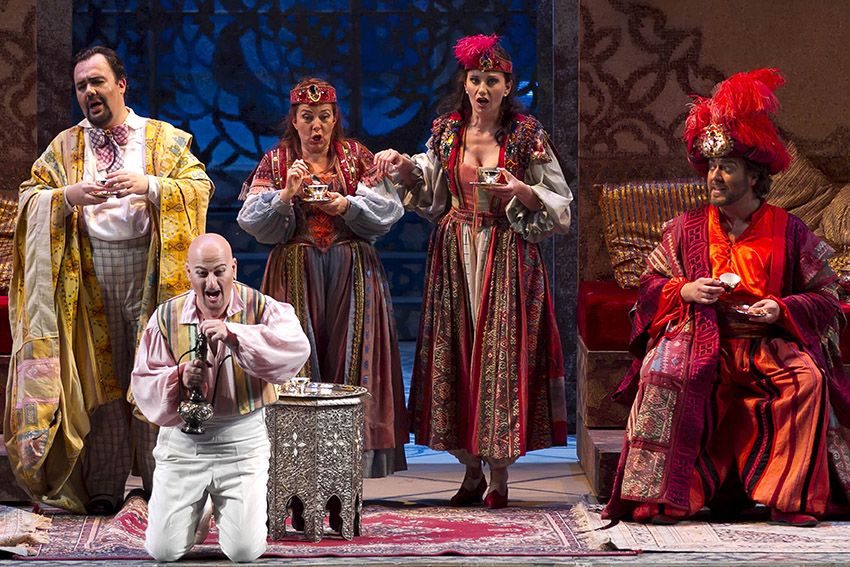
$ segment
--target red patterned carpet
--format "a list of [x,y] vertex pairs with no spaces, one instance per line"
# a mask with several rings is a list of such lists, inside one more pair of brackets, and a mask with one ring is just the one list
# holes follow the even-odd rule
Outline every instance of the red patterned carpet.
[[[512,556],[575,556],[612,554],[588,546],[581,538],[579,528],[566,507],[488,509],[484,508],[410,507],[393,508],[367,505],[363,508],[362,535],[349,542],[331,533],[319,543],[310,543],[299,534],[288,535],[284,541],[270,542],[266,557],[308,557],[331,556],[345,557],[465,555]],[[143,545],[147,514],[146,502],[138,498],[131,498],[120,513],[113,518],[89,517],[58,512],[45,514],[53,519],[49,532],[49,543],[36,547],[27,559],[137,559],[147,558]],[[194,548],[188,557],[223,556],[216,543],[217,535],[214,527],[205,543]]]

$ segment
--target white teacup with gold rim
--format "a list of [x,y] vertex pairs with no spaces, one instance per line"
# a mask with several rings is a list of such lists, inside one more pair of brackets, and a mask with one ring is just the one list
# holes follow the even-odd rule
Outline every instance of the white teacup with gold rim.
[[497,183],[500,176],[500,172],[498,168],[492,167],[479,167],[478,172],[479,180],[481,183],[488,184],[492,185]]
[[305,186],[303,190],[305,200],[310,201],[324,201],[328,199],[328,184],[311,184]]
[[307,386],[310,382],[310,378],[304,377],[294,377],[282,383],[282,393],[292,395],[304,395],[306,391]]
[[717,279],[720,281],[724,288],[727,293],[731,293],[741,282],[741,277],[736,274],[727,272],[719,275]]

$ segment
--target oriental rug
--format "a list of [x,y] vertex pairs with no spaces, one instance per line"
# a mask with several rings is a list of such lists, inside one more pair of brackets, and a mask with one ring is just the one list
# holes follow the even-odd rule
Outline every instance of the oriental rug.
[[[510,556],[574,556],[624,554],[595,547],[582,537],[578,525],[567,506],[536,508],[511,507],[499,510],[421,506],[388,507],[369,505],[363,507],[361,535],[350,541],[342,539],[338,534],[327,531],[322,542],[310,543],[298,532],[292,533],[287,528],[287,536],[281,541],[270,541],[265,556],[298,558],[327,556],[346,557],[465,555]],[[144,534],[147,518],[147,507],[145,501],[134,496],[114,518],[76,515],[53,510],[44,514],[52,519],[48,543],[35,547],[34,554],[23,558],[40,560],[77,559],[148,559],[144,547]],[[217,532],[214,526],[204,544],[194,546],[186,558],[224,557],[217,544]]]
[[18,555],[27,555],[38,545],[48,542],[47,532],[50,525],[50,520],[43,516],[8,506],[0,505],[0,551]]
[[669,526],[642,524],[622,521],[606,529],[600,529],[612,523],[600,517],[601,506],[579,504],[572,509],[576,524],[590,529],[602,539],[598,544],[606,544],[617,550],[668,552],[697,552],[730,553],[738,552],[783,554],[788,553],[816,553],[820,554],[845,552],[850,551],[850,521],[822,521],[816,527],[804,528],[772,524],[765,521],[717,522],[701,521],[688,521]]

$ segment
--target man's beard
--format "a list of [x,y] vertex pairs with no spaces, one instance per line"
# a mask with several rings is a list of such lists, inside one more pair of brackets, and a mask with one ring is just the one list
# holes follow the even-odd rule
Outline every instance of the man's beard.
[[105,128],[111,121],[113,117],[113,112],[108,106],[105,101],[101,101],[101,112],[97,118],[94,118],[91,113],[91,109],[87,107],[85,113],[88,120],[94,127],[101,128]]

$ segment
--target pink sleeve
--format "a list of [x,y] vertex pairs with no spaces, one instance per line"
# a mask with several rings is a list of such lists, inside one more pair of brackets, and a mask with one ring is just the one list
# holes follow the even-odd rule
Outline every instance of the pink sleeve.
[[266,304],[262,318],[258,324],[249,325],[227,322],[227,328],[238,338],[239,344],[234,355],[239,366],[253,377],[272,383],[279,384],[297,375],[310,355],[311,350],[310,345],[292,306],[267,297]]
[[166,342],[157,325],[156,318],[151,318],[143,333],[138,349],[134,368],[131,378],[131,386],[135,402],[144,416],[151,422],[160,426],[171,426],[183,424],[177,412],[180,399],[180,390],[178,380],[178,366],[173,358]]

